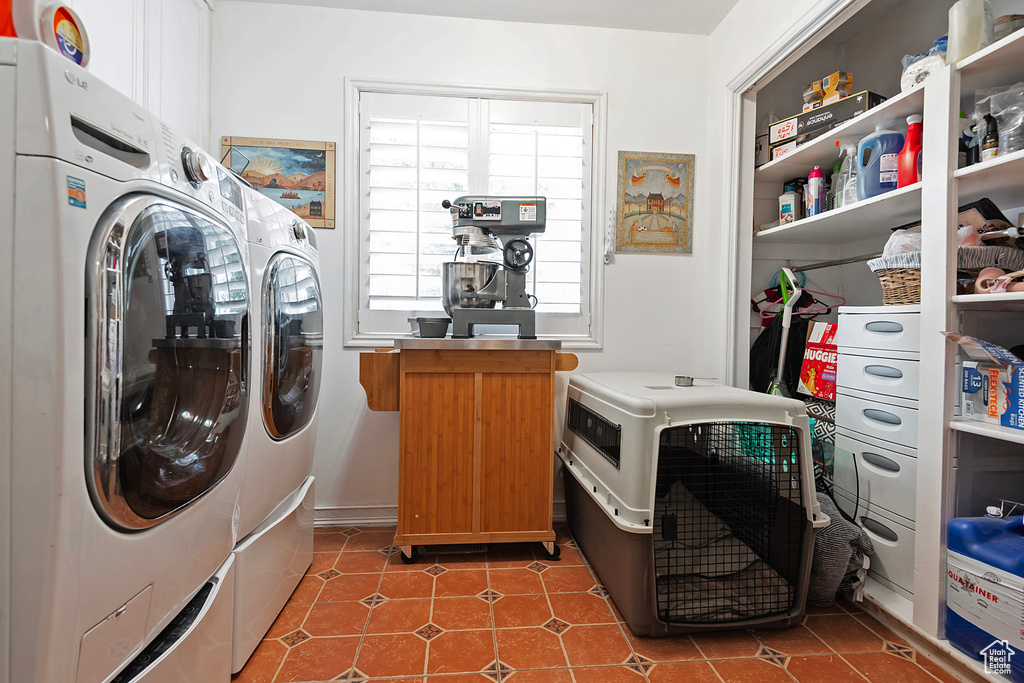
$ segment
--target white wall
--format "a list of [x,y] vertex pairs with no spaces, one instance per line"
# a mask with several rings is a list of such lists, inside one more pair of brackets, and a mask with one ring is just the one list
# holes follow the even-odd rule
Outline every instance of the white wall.
[[202,146],[209,148],[209,93],[210,7],[205,0],[68,0],[68,4],[81,16],[90,40],[91,52],[89,70]]
[[[694,256],[639,254],[621,254],[605,269],[604,350],[580,353],[580,372],[640,369],[702,375],[705,338],[702,299],[706,289],[721,285],[705,282],[705,263],[719,227],[714,208],[703,201],[711,147],[707,146],[706,71],[707,37],[607,29],[484,21],[255,3],[218,1],[212,23],[212,139],[227,135],[343,141],[343,82],[344,76],[435,83],[607,90],[609,94],[606,199],[614,202],[618,149],[697,154]],[[315,464],[318,508],[343,508],[336,516],[394,515],[397,493],[398,414],[369,412],[357,376],[357,350],[342,350],[343,230],[356,227],[342,225],[336,230],[318,230],[325,297],[325,374],[321,392],[320,427]],[[564,398],[565,377],[560,377],[559,416]],[[607,210],[595,206],[595,214],[603,217]]]
[[[740,0],[708,39],[708,60],[707,120],[716,124],[709,127],[707,162],[704,166],[709,192],[698,199],[719,219],[706,252],[710,282],[721,283],[706,292],[703,316],[705,335],[712,342],[705,345],[704,366],[706,373],[721,378],[731,378],[733,384],[746,387],[746,377],[733,376],[733,358],[729,357],[724,340],[735,332],[741,336],[747,325],[749,308],[742,305],[748,291],[749,273],[734,273],[729,265],[737,258],[730,246],[729,232],[732,228],[726,223],[728,206],[739,202],[735,193],[727,191],[729,181],[721,152],[734,130],[724,130],[731,94],[727,86],[821,0],[794,0],[784,3],[766,0]],[[726,314],[729,304],[725,280],[730,277],[738,279],[740,292],[736,319],[730,319]],[[752,171],[747,181],[752,185],[753,145],[740,151],[750,158],[743,163]],[[754,104],[751,97],[746,113],[750,130],[754,127]],[[744,349],[748,348],[746,336],[742,336],[735,342]],[[753,228],[749,208],[742,219]]]

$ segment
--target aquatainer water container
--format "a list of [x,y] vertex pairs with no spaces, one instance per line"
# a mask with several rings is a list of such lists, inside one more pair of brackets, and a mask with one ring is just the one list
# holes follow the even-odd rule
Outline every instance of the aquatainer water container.
[[904,144],[904,134],[886,128],[886,123],[878,123],[875,131],[861,140],[858,146],[857,157],[857,200],[864,200],[897,188],[898,172],[898,156]]
[[1018,683],[1024,682],[1024,641],[1020,622],[1024,600],[1024,518],[1017,516],[1008,518],[984,517],[953,519],[948,526],[947,555],[947,599],[946,636],[951,644],[975,659],[985,659],[987,649],[1004,650],[1007,644],[1017,654],[1009,658],[1010,676]]

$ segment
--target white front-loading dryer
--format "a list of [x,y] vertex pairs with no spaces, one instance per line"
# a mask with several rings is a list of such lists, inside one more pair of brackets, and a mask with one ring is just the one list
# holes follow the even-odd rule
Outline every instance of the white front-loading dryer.
[[11,422],[2,454],[11,490],[8,533],[11,552],[0,607],[10,660],[0,674],[18,682],[126,683],[130,681],[229,681],[234,568],[232,548],[236,539],[250,398],[248,252],[241,183],[204,152],[113,89],[38,43],[0,38],[0,102],[13,103],[13,118],[0,120],[0,167],[13,169],[13,184],[0,186],[0,206],[14,209],[0,217],[0,249],[10,261],[0,299],[0,349],[11,360],[0,387]]
[[232,672],[240,670],[272,624],[311,563],[313,554],[314,479],[311,475],[318,422],[317,404],[323,364],[323,307],[319,276],[319,259],[314,234],[310,226],[277,203],[250,188],[245,189],[253,298],[254,362],[253,375],[260,396],[250,404],[250,436],[240,522],[241,539],[234,550],[236,572]]

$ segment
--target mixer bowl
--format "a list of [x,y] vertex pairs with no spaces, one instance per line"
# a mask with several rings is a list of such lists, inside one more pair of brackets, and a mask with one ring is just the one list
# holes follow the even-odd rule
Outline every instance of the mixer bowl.
[[475,292],[486,286],[495,275],[499,267],[497,263],[478,262],[474,263],[462,262],[444,262],[442,269],[442,303],[445,310],[450,316],[453,308],[494,308],[497,301],[482,299],[475,297],[461,297],[462,292]]

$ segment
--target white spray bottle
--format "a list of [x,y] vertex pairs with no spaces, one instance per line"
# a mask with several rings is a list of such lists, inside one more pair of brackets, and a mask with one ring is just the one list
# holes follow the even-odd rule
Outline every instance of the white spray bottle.
[[854,204],[857,200],[857,166],[856,161],[858,142],[854,141],[843,141],[842,146],[844,157],[840,170],[838,188],[836,195],[836,209]]

